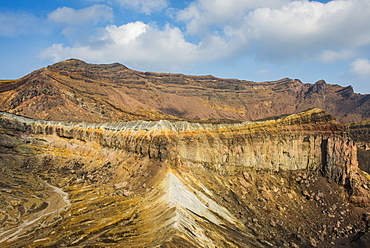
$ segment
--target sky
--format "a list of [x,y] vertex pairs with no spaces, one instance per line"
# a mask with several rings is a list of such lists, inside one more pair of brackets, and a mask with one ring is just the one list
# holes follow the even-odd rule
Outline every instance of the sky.
[[311,84],[322,79],[331,84],[338,84],[344,86],[352,85],[356,93],[370,93],[370,0],[328,0],[324,1],[294,0],[106,0],[0,0],[0,79],[14,79],[22,77],[35,70],[66,59],[75,58],[91,63],[103,64],[119,62],[132,69],[142,71],[169,72],[196,75],[212,75],[223,78],[233,78],[259,82],[279,80],[287,77]]

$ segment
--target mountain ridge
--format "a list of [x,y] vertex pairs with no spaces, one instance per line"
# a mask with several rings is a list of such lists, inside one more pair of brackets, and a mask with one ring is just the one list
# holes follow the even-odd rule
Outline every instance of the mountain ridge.
[[286,78],[277,81],[263,82],[256,82],[234,79],[223,79],[212,76],[194,76],[179,74],[144,72],[132,70],[119,63],[95,65],[84,62],[80,60],[70,59],[35,71],[17,80],[3,82],[0,86],[0,110],[37,119],[52,120],[106,122],[137,120],[182,120],[198,122],[213,122],[250,121],[285,114],[291,114],[300,112],[310,108],[321,108],[333,114],[338,121],[345,123],[362,121],[370,119],[370,95],[355,94],[351,86],[345,87],[327,84],[322,80],[312,84],[305,84],[300,81]]

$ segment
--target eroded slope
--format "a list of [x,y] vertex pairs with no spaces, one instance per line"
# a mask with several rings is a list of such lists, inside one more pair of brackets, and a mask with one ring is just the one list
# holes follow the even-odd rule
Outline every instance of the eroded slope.
[[276,81],[259,83],[233,79],[222,79],[211,76],[191,76],[178,74],[155,73],[134,71],[120,64],[100,65],[89,64],[79,60],[70,59],[33,72],[21,79],[0,84],[0,110],[37,119],[81,122],[88,120],[92,122],[104,122],[138,120],[178,120],[212,122],[233,121],[249,121],[279,115],[296,113],[311,108],[321,108],[333,114],[342,123],[362,121],[370,119],[370,95],[355,94],[351,86],[345,87],[327,84],[322,80],[312,84],[305,84],[299,81],[286,78]]
[[[60,208],[53,218],[47,218],[8,238],[4,236],[1,245],[5,247],[43,247],[82,246],[123,247],[309,247],[330,247],[340,243],[349,244],[355,236],[361,241],[369,220],[366,214],[369,210],[369,176],[357,168],[357,148],[346,132],[346,127],[335,121],[331,116],[317,108],[309,111],[258,122],[217,125],[169,121],[90,124],[86,123],[52,122],[29,119],[4,113],[0,117],[1,130],[0,159],[3,179],[14,177],[23,180],[15,180],[12,185],[1,184],[3,204],[1,227],[2,232],[21,226],[30,215],[42,211],[42,202],[48,202],[53,192],[46,182],[68,193],[70,205],[67,210],[60,199]],[[22,194],[8,194],[20,187],[28,187]],[[31,175],[28,179],[24,173]]]

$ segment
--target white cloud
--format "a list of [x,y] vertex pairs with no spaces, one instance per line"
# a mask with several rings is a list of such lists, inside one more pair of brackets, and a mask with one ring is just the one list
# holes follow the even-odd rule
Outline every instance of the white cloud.
[[43,21],[43,20],[32,14],[23,12],[0,12],[0,36],[13,37],[21,35],[38,34],[43,34],[47,33],[50,29]]
[[219,25],[223,27],[227,25],[237,26],[241,21],[242,23],[244,17],[249,11],[266,6],[275,7],[287,2],[289,0],[278,0],[274,1],[266,0],[251,0],[247,1],[243,0],[200,0],[192,2],[187,8],[178,12],[177,18],[179,21],[183,21],[187,23],[187,32],[191,34],[201,34],[209,29],[213,25]]
[[[55,61],[72,57],[76,57],[93,62],[106,62],[119,61],[138,65],[137,69],[145,63],[150,68],[155,69],[160,66],[220,60],[253,56],[258,59],[279,63],[285,60],[289,61],[293,58],[302,59],[318,60],[323,63],[333,63],[339,61],[347,61],[363,50],[370,46],[370,0],[333,0],[325,4],[319,2],[304,0],[293,1],[289,0],[198,0],[193,2],[186,8],[177,12],[176,20],[186,25],[186,31],[182,32],[179,28],[168,24],[159,28],[152,24],[146,24],[142,22],[134,22],[121,25],[109,25],[102,29],[93,36],[91,34],[76,38],[79,33],[73,29],[62,31],[66,37],[73,37],[71,45],[56,44],[43,51],[42,57],[51,58]],[[85,9],[75,10],[64,7],[55,11],[49,15],[49,19],[70,24],[92,22],[98,20],[110,20],[112,12],[110,8],[104,5],[95,5]],[[125,7],[133,8],[148,14],[166,7],[168,3],[164,0],[153,1],[123,0],[112,0],[121,4]],[[188,38],[198,41],[193,43]],[[74,12],[79,17],[74,17]]]
[[99,34],[92,38],[87,42],[79,42],[71,46],[66,46],[62,44],[55,44],[43,51],[39,56],[44,59],[50,59],[56,62],[73,57],[82,59],[90,62],[103,63],[108,63],[116,61],[120,61],[129,66],[133,66],[137,69],[163,70],[170,71],[177,70],[180,66],[190,64],[196,61],[211,61],[226,57],[231,50],[226,42],[219,37],[215,36],[210,36],[204,41],[198,44],[193,44],[186,41],[184,35],[179,28],[166,25],[161,29],[138,21],[119,26],[113,25],[106,26]]
[[[325,4],[319,2],[303,0],[292,1],[284,0],[268,1],[252,0],[248,1],[240,0],[198,0],[185,9],[178,13],[177,20],[186,22],[188,34],[194,35],[205,36],[210,33],[219,35],[230,41],[234,41],[234,46],[239,46],[239,56],[253,53],[259,58],[266,60],[279,61],[292,58],[312,58],[326,50],[351,50],[355,48],[370,45],[370,1],[366,0],[334,0]],[[323,53],[323,59],[334,59],[334,54]],[[342,58],[346,55],[341,53]]]
[[363,77],[370,77],[370,62],[368,59],[364,58],[358,58],[350,64],[350,69],[352,73],[358,76]]
[[168,5],[168,1],[166,0],[114,0],[117,2],[123,7],[126,8],[131,8],[139,11],[148,15],[152,13],[153,12],[160,11],[167,7]]
[[339,61],[344,61],[349,59],[355,55],[355,52],[352,50],[342,49],[338,51],[328,50],[324,50],[318,58],[318,60],[324,63],[333,63]]
[[125,25],[119,26],[114,25],[110,25],[105,28],[106,32],[106,36],[100,39],[110,39],[114,44],[121,45],[127,45],[130,43],[135,42],[136,38],[146,32],[149,27],[145,24],[141,22],[137,22],[133,23],[129,23]]
[[248,38],[257,42],[258,51],[260,56],[265,59],[279,59],[292,57],[301,58],[310,58],[319,51],[344,47],[348,49],[370,44],[370,27],[363,24],[370,22],[370,5],[363,0],[343,1],[337,0],[325,4],[317,2],[299,1],[292,2],[277,9],[265,8],[258,9],[250,13],[246,18],[245,27],[236,31],[240,35],[245,34]]
[[140,65],[150,63],[158,65],[155,68],[159,69],[165,65],[170,65],[175,62],[179,64],[186,63],[193,60],[197,52],[197,47],[190,43],[186,42],[182,33],[178,28],[167,25],[161,30],[139,21],[119,26],[109,25],[101,32],[100,36],[93,37],[89,43],[76,45],[72,47],[66,46],[62,44],[55,44],[45,50],[41,53],[41,58],[51,59],[58,61],[72,57],[76,57],[93,62],[101,62],[124,61],[124,63]]
[[61,7],[55,10],[48,15],[48,19],[55,22],[60,23],[73,25],[96,24],[100,22],[109,22],[113,20],[112,8],[108,6],[104,5],[94,5],[89,7],[77,10],[67,7]]

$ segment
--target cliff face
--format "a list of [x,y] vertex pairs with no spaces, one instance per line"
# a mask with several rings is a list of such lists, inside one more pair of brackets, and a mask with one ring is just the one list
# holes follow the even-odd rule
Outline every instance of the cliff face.
[[67,60],[36,71],[18,80],[0,83],[0,110],[37,119],[81,122],[88,120],[92,122],[104,122],[138,120],[178,120],[212,122],[229,121],[249,121],[279,115],[296,113],[311,108],[321,108],[331,113],[341,122],[346,123],[366,120],[370,118],[370,95],[355,94],[350,86],[345,88],[340,86],[327,84],[322,80],[312,84],[303,84],[298,80],[286,79],[270,82],[259,83],[233,79],[222,79],[211,76],[190,76],[186,75],[144,72],[134,71],[120,64],[100,65],[89,64],[78,60]]
[[[297,114],[283,116],[262,121],[230,124],[208,124],[162,121],[154,122],[136,121],[124,123],[77,123],[35,120],[4,113],[0,115],[1,146],[0,161],[5,178],[18,178],[2,195],[6,211],[2,213],[0,244],[5,247],[30,246],[93,246],[138,247],[244,247],[309,246],[330,247],[335,242],[350,242],[339,240],[365,230],[367,223],[363,216],[370,203],[369,192],[365,187],[370,187],[369,176],[357,168],[357,148],[348,135],[347,127],[335,121],[333,117],[318,108]],[[38,176],[69,193],[69,199],[58,209],[51,211],[55,206],[45,198],[58,197],[45,182],[38,181]],[[43,195],[34,196],[30,193],[16,194],[17,188],[27,182],[30,188],[40,188]],[[28,173],[28,179],[21,173]]]
[[370,121],[365,121],[361,122],[355,123],[345,125],[347,126],[348,133],[350,134],[351,139],[355,141],[356,145],[358,148],[358,156],[359,164],[360,168],[368,173],[370,173]]
[[[147,122],[139,121],[124,123],[110,123],[98,124],[80,123],[80,124],[60,122],[34,120],[3,113],[2,121],[3,125],[34,134],[49,135],[56,135],[63,138],[80,140],[86,142],[95,142],[105,147],[123,150],[163,162],[181,160],[190,163],[206,165],[222,174],[231,175],[242,171],[247,168],[264,169],[273,171],[306,169],[311,170],[318,170],[323,162],[331,168],[336,167],[347,170],[352,166],[357,167],[356,146],[345,134],[345,128],[333,119],[330,115],[319,109],[313,109],[299,114],[282,117],[281,119],[255,122],[248,122],[237,124],[206,124],[162,121],[156,122]],[[342,172],[340,176],[345,176]]]

